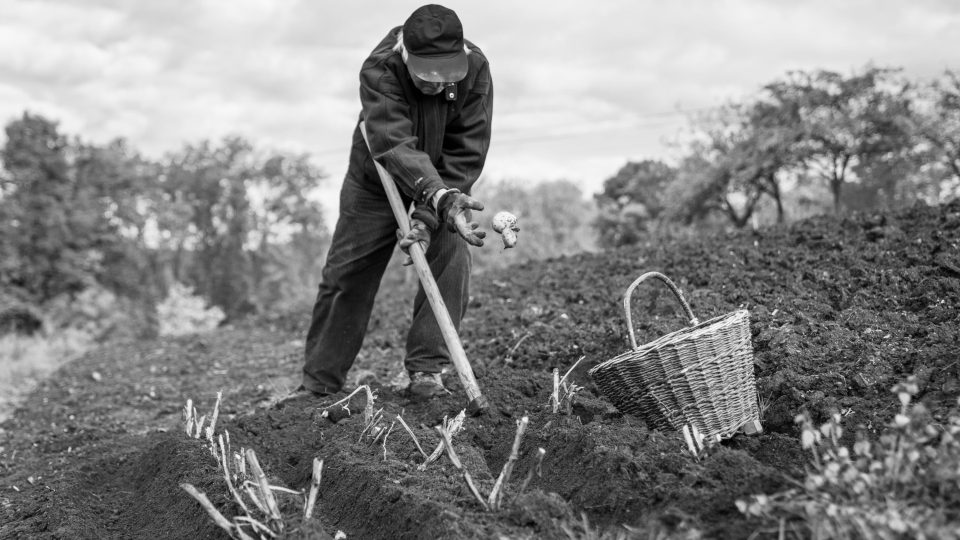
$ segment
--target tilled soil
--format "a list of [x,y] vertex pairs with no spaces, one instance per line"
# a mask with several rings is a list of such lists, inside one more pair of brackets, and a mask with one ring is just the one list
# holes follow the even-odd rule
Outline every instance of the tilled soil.
[[[488,493],[509,453],[518,419],[526,413],[531,420],[502,510],[484,513],[446,457],[419,471],[423,459],[408,434],[396,425],[384,445],[367,443],[360,413],[333,422],[319,411],[345,394],[317,402],[301,400],[274,407],[271,402],[296,383],[309,305],[204,336],[112,346],[72,362],[44,383],[2,427],[0,457],[0,537],[195,538],[225,536],[178,484],[196,484],[228,517],[239,514],[205,445],[183,433],[179,414],[188,396],[208,413],[218,389],[225,395],[219,430],[229,430],[233,447],[253,447],[273,483],[296,489],[308,489],[313,457],[325,460],[317,522],[301,523],[297,498],[283,498],[289,536],[321,538],[340,529],[351,538],[580,538],[620,532],[635,537],[746,538],[760,526],[736,511],[735,499],[780,490],[802,475],[805,458],[799,448],[793,418],[804,409],[819,418],[839,410],[846,424],[876,434],[893,415],[898,404],[889,387],[911,374],[918,378],[921,399],[937,419],[956,407],[960,381],[960,202],[940,207],[918,206],[900,213],[814,218],[791,226],[528,263],[477,278],[461,337],[492,410],[467,422],[453,444],[482,492]],[[600,396],[585,371],[628,348],[620,297],[633,278],[648,270],[660,270],[678,282],[700,319],[749,308],[764,433],[752,436],[736,435],[698,460],[689,455],[679,434],[649,430],[641,419],[620,413]],[[439,441],[432,427],[461,410],[467,401],[454,373],[444,377],[453,394],[425,403],[412,402],[398,387],[404,328],[409,320],[410,287],[394,287],[381,294],[364,349],[354,369],[354,383],[371,381],[388,426],[401,413],[428,453]],[[639,341],[646,342],[685,325],[673,297],[657,283],[644,283],[634,296],[632,310]],[[571,416],[552,414],[547,407],[554,368],[566,369],[582,356],[587,357],[571,376],[584,389]],[[523,494],[516,489],[533,465],[537,447],[547,451],[540,470]],[[365,400],[357,397],[351,408],[359,412]]]

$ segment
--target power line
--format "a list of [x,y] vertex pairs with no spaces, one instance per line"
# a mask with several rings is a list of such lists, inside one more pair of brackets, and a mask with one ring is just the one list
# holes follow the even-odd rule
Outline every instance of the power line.
[[[627,123],[628,125],[623,127],[628,127],[638,121],[643,120],[666,117],[677,116],[717,109],[717,107],[703,107],[687,109],[678,109],[635,115]],[[537,128],[542,130],[561,129],[572,127],[594,126],[595,123],[583,121],[556,125]],[[638,127],[645,127],[651,124],[634,124]],[[508,129],[507,133],[511,132]]]
[[[606,127],[602,125],[598,128],[598,124],[582,121],[536,128],[540,133],[533,135],[523,135],[510,138],[509,133],[519,133],[528,131],[521,128],[506,131],[507,137],[499,137],[494,141],[498,144],[510,144],[537,141],[545,141],[562,139],[630,129],[641,129],[668,125],[670,122],[637,122],[643,120],[684,115],[718,109],[714,106],[685,109],[679,109],[636,115],[628,122]],[[342,155],[347,153],[348,146],[336,148],[329,148],[309,153],[313,156],[333,155],[337,154]],[[571,132],[542,134],[546,130],[569,129],[568,128],[594,128],[575,130]]]

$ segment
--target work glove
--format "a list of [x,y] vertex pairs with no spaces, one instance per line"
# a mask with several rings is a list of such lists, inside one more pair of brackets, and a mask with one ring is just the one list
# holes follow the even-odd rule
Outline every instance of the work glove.
[[487,234],[483,231],[478,231],[479,224],[472,221],[472,210],[483,211],[483,204],[455,189],[450,189],[440,197],[436,204],[437,213],[441,221],[445,223],[450,231],[458,233],[465,241],[474,246],[479,247],[483,245],[483,240]]
[[432,232],[424,222],[418,219],[411,219],[409,232],[405,235],[401,235],[400,230],[397,235],[400,236],[399,247],[407,256],[406,260],[403,262],[403,266],[408,266],[414,263],[409,252],[410,247],[416,243],[420,244],[424,253],[428,250],[430,243]]
[[426,205],[417,205],[411,215],[410,230],[405,236],[398,230],[399,247],[408,256],[403,263],[405,267],[414,263],[409,253],[409,248],[415,243],[420,243],[424,253],[428,250],[433,232],[438,228],[439,223],[435,212]]

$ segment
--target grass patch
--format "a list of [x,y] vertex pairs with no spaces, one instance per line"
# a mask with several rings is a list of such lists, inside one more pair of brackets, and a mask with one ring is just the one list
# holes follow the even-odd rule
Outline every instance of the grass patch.
[[13,334],[0,337],[0,421],[5,420],[25,397],[48,375],[67,362],[81,355],[94,345],[94,340],[89,333],[75,329],[64,329],[51,336],[40,335],[22,336]]

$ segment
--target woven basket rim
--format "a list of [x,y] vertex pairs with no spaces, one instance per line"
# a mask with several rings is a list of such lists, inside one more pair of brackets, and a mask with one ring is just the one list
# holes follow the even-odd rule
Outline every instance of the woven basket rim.
[[687,327],[671,332],[638,347],[624,352],[610,359],[603,361],[589,370],[588,374],[592,376],[596,373],[628,360],[632,360],[652,350],[659,349],[666,346],[685,341],[692,341],[713,333],[720,329],[740,323],[744,318],[749,319],[749,311],[745,309],[740,309],[735,311],[706,320],[694,326]]

